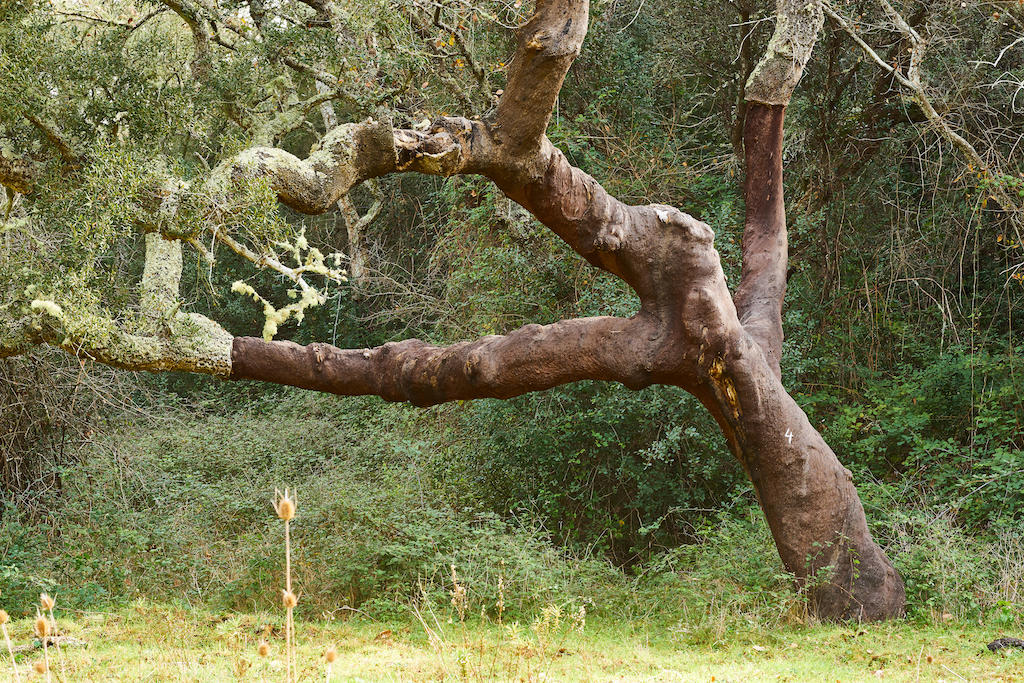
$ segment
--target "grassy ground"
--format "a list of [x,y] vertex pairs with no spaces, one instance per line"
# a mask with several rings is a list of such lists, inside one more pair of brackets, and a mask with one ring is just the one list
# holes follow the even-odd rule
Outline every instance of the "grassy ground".
[[[1024,681],[1024,653],[991,654],[983,645],[1001,634],[991,629],[965,625],[924,626],[901,622],[880,625],[792,627],[772,631],[731,629],[718,638],[688,632],[684,627],[589,619],[580,631],[580,623],[550,614],[531,625],[463,624],[413,615],[404,623],[382,623],[358,618],[347,622],[298,623],[300,680],[327,680],[323,652],[332,645],[338,652],[330,681],[541,680],[600,681],[859,681],[880,679],[898,681]],[[59,620],[61,631],[88,644],[62,649],[67,681],[284,681],[283,634],[278,616],[217,614],[140,602],[117,612],[81,614]],[[19,655],[18,664],[22,680],[46,680],[32,668],[44,655],[39,651]],[[12,622],[11,635],[17,645],[31,642],[31,621]],[[267,635],[272,649],[267,657],[257,655],[257,642]],[[62,666],[52,647],[49,652],[56,681]]]

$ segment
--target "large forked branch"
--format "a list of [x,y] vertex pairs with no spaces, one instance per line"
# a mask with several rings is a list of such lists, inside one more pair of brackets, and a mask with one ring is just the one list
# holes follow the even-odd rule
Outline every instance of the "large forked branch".
[[[779,319],[785,267],[785,225],[781,194],[781,116],[820,26],[819,2],[780,0],[779,22],[767,56],[748,82],[747,163],[766,172],[748,177],[748,234],[744,241],[744,280],[733,304],[709,227],[675,209],[664,205],[628,206],[608,194],[594,178],[570,164],[543,134],[559,88],[585,34],[588,12],[586,0],[539,0],[537,12],[524,27],[506,91],[492,120],[438,119],[426,132],[401,130],[373,121],[336,127],[304,161],[273,147],[253,148],[220,165],[200,195],[213,197],[208,214],[216,218],[219,196],[230,195],[253,176],[269,182],[282,202],[304,212],[323,213],[359,182],[390,173],[413,171],[437,175],[476,173],[487,177],[593,264],[619,276],[639,294],[641,310],[631,318],[591,318],[528,326],[508,334],[437,348],[414,339],[359,351],[216,335],[211,348],[222,350],[225,337],[230,348],[227,364],[193,370],[348,394],[373,394],[423,405],[465,398],[508,397],[582,379],[614,380],[635,388],[658,382],[686,388],[708,406],[755,486],[784,563],[810,591],[817,614],[826,618],[878,619],[901,613],[904,601],[902,582],[872,538],[849,474],[778,380]],[[130,335],[158,348],[154,357],[105,354],[95,339],[88,350],[100,360],[138,369],[167,369],[191,338],[184,323],[197,320],[168,307],[176,292],[176,280],[146,266],[152,286],[143,298],[164,314],[150,318],[148,335]],[[175,249],[154,235],[147,239],[147,258]],[[37,302],[41,318],[63,320],[55,302]],[[75,344],[75,330],[64,336],[48,336],[49,343]],[[822,576],[827,580],[809,585],[803,580]]]
[[[557,93],[585,34],[588,6],[584,0],[556,0],[540,3],[536,13],[521,31],[515,67],[494,118],[487,122],[448,117],[436,120],[428,131],[395,130],[374,121],[340,126],[327,133],[318,150],[304,161],[272,148],[251,149],[227,165],[226,177],[253,175],[267,177],[283,202],[298,210],[313,213],[325,212],[357,183],[388,173],[411,171],[437,175],[475,173],[487,176],[593,264],[621,277],[639,293],[644,312],[629,320],[602,318],[558,323],[544,328],[529,326],[503,337],[490,337],[445,348],[432,347],[414,340],[370,350],[344,351],[318,345],[307,351],[290,343],[236,339],[232,377],[273,381],[340,393],[366,393],[421,403],[489,396],[506,397],[586,378],[618,381],[638,387],[678,374],[680,365],[697,357],[699,340],[666,354],[661,347],[685,318],[706,317],[713,327],[720,315],[702,316],[713,298],[699,290],[693,298],[675,296],[677,283],[703,278],[724,284],[711,246],[713,235],[707,226],[667,205],[629,206],[610,196],[596,180],[573,165],[543,136]],[[678,254],[678,258],[652,259],[659,252]],[[486,356],[488,371],[474,370]]]
[[[392,173],[413,172],[446,176],[458,173],[476,173],[488,177],[593,264],[625,279],[641,297],[642,317],[650,328],[619,362],[643,372],[604,372],[605,378],[639,386],[656,381],[682,382],[679,369],[697,359],[709,329],[718,329],[730,315],[706,288],[725,287],[709,227],[676,209],[664,205],[629,206],[610,196],[596,180],[571,164],[543,135],[557,92],[586,32],[588,3],[584,0],[543,0],[521,32],[516,62],[506,92],[492,121],[440,118],[426,131],[401,130],[373,120],[334,127],[304,161],[275,147],[250,148],[215,169],[203,192],[214,197],[232,194],[238,183],[254,178],[266,179],[283,203],[303,213],[326,213],[359,182]],[[558,372],[520,375],[514,393],[542,389],[578,378],[596,377],[597,369],[581,351],[615,335],[606,322],[559,326],[542,335],[520,331],[509,336],[506,342],[477,341],[514,365],[514,354],[499,351],[524,343],[522,351],[559,365]],[[262,379],[268,363],[236,361],[241,348],[250,361],[261,353],[275,354],[275,344],[255,341],[236,346],[231,366],[206,364],[197,370]],[[306,373],[295,353],[278,357],[274,380],[289,383],[284,374],[299,379]],[[121,344],[114,355],[93,344],[93,358],[132,368],[131,352],[138,344]],[[460,352],[411,343],[405,350],[406,360],[419,353],[424,359],[450,358]],[[150,351],[139,350],[138,369],[180,369],[172,363],[154,362]],[[706,283],[688,295],[679,296],[679,285],[688,282]],[[392,396],[420,391],[411,386],[387,388]],[[685,327],[685,320],[704,320],[704,325]],[[695,372],[688,369],[686,381],[695,381]],[[76,344],[74,329],[66,338]],[[462,394],[448,392],[452,401]],[[675,347],[663,348],[673,338]]]

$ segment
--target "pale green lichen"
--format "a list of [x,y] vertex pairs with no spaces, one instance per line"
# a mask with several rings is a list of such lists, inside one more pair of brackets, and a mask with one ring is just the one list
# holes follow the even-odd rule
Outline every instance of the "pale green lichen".
[[32,310],[40,313],[44,313],[58,319],[63,317],[63,310],[58,304],[50,300],[36,299],[31,302],[30,306]]
[[296,322],[301,324],[304,319],[305,309],[321,305],[327,299],[320,292],[311,286],[306,285],[297,301],[282,308],[278,309],[260,295],[256,290],[246,283],[241,281],[237,281],[232,284],[232,291],[250,297],[257,303],[262,305],[265,319],[262,335],[265,341],[271,341],[278,331],[280,325],[284,324],[287,320],[294,316]]
[[155,233],[148,233],[146,237],[146,253],[140,293],[140,306],[144,319],[144,329],[139,331],[154,332],[157,321],[171,317],[176,313],[179,302],[179,285],[183,266],[181,244],[178,240],[168,240]]
[[749,101],[772,105],[787,105],[799,80],[824,22],[824,17],[821,0],[777,0],[775,29],[763,56],[750,75],[746,83],[744,97]]

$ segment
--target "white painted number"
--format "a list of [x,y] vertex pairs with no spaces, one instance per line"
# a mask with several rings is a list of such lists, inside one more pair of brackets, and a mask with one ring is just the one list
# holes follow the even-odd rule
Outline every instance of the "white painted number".
[[787,429],[787,430],[784,436],[787,438],[789,444],[791,444],[794,435],[790,429]]

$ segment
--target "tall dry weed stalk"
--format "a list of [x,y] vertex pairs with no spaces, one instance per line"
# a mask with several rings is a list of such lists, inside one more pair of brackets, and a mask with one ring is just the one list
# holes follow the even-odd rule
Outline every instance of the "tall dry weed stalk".
[[66,670],[62,651],[59,638],[57,638],[58,634],[57,627],[54,615],[55,599],[47,594],[43,592],[40,596],[40,604],[43,610],[44,617],[48,615],[53,636],[53,641],[57,651],[60,668],[60,677],[62,681],[66,681]]
[[505,609],[504,575],[505,565],[504,558],[501,561],[501,569],[499,575],[497,586],[498,594],[498,600],[496,604],[497,612],[497,621],[500,626],[503,622],[503,613]]
[[8,614],[5,610],[0,609],[0,630],[2,630],[8,652],[10,657],[14,681],[20,681],[20,675],[15,658],[12,644],[6,624],[7,624],[10,618]]
[[286,488],[283,494],[275,489],[275,498],[274,505],[277,515],[284,523],[285,547],[285,587],[282,592],[282,604],[286,611],[286,666],[288,683],[294,683],[296,674],[294,624],[293,611],[297,604],[298,599],[292,588],[290,551],[291,553],[290,534],[290,523],[296,513],[296,504],[294,499]]
[[[52,680],[51,675],[48,648],[48,643],[50,631],[50,626],[48,620],[37,609],[37,615],[34,626],[35,632],[43,644],[44,655],[43,666],[43,672],[45,672],[47,683]],[[37,661],[37,672],[39,669]]]
[[451,592],[451,604],[455,607],[458,614],[460,623],[464,623],[466,612],[468,605],[468,598],[466,588],[459,583],[455,564],[450,565],[452,583],[453,585]]

